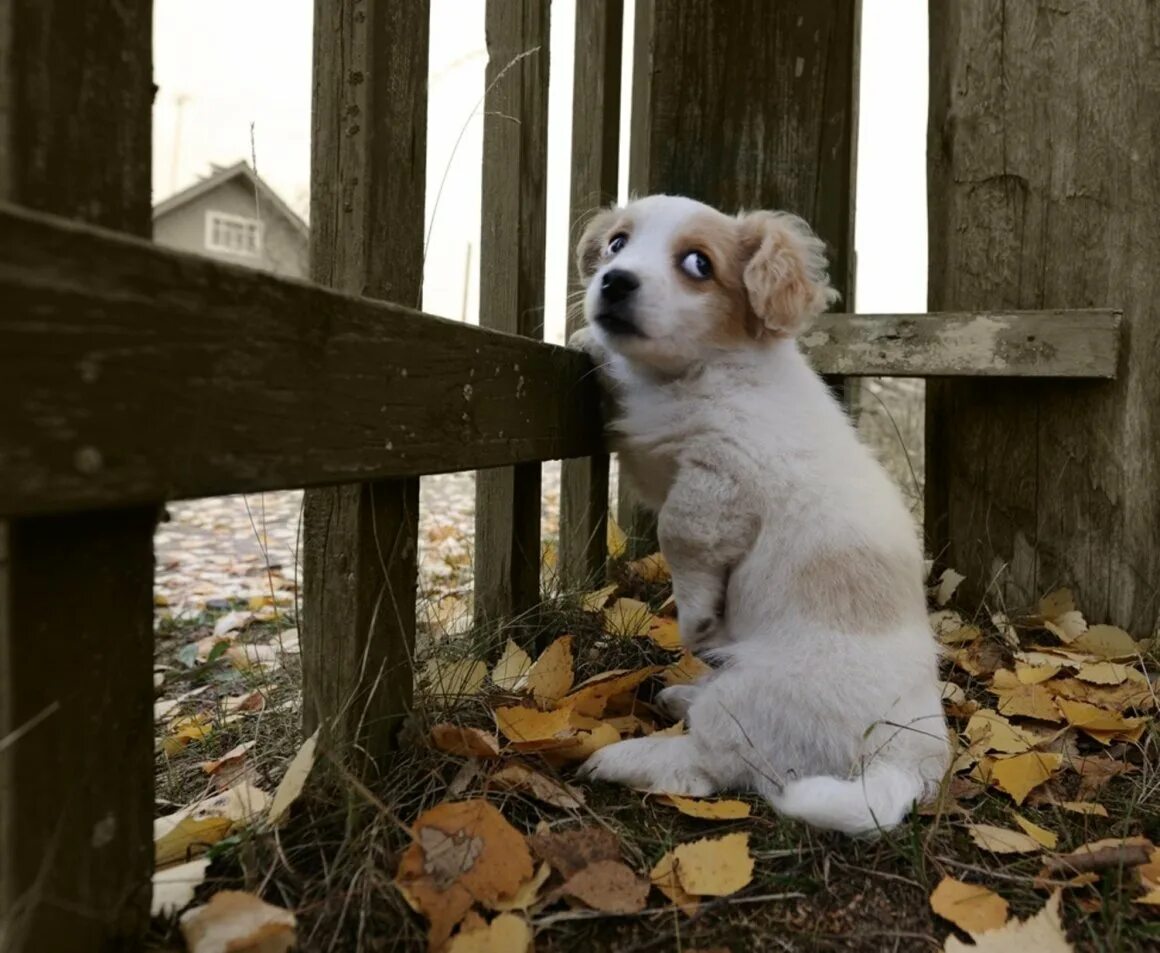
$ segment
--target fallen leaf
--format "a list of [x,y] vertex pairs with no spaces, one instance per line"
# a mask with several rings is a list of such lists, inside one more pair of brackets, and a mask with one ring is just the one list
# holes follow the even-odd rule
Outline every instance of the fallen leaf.
[[603,826],[586,826],[557,832],[549,831],[538,832],[528,837],[528,844],[537,858],[548,864],[566,880],[581,870],[600,861],[620,861],[620,842],[616,834]]
[[241,712],[252,712],[261,711],[265,706],[265,695],[261,690],[257,689],[242,695],[223,698],[220,703],[222,710],[225,714],[233,714]]
[[205,740],[213,733],[214,729],[211,716],[204,713],[199,713],[175,721],[171,724],[167,733],[162,740],[162,749],[167,756],[172,757],[181,751],[192,742]]
[[968,944],[951,935],[947,939],[943,953],[1039,953],[1075,953],[1067,939],[1059,914],[1061,893],[1057,890],[1038,914],[1024,921],[1012,919],[1003,926],[980,935],[974,944]]
[[218,637],[224,636],[230,633],[242,631],[254,621],[254,613],[249,611],[233,611],[227,613],[216,620],[213,629],[213,636]]
[[583,682],[574,688],[572,693],[562,698],[562,704],[572,708],[578,714],[593,717],[599,717],[603,715],[610,699],[625,692],[633,690],[653,675],[663,671],[660,666],[649,666],[635,670],[615,670],[599,674]]
[[248,760],[248,753],[256,743],[253,739],[236,746],[218,759],[200,762],[200,766],[205,773],[213,777],[215,786],[220,790],[226,790],[240,780],[254,780],[254,771]]
[[1012,812],[1014,821],[1031,837],[1044,847],[1051,850],[1056,849],[1058,842],[1058,837],[1055,833],[1036,824],[1016,812]]
[[444,949],[444,953],[524,953],[531,949],[533,934],[530,924],[522,918],[512,913],[502,913],[489,923],[481,923],[470,929],[463,929],[453,937]]
[[591,613],[598,613],[602,611],[609,599],[614,595],[618,588],[618,584],[612,583],[602,588],[589,593],[584,594],[581,598],[581,605],[584,610]]
[[493,669],[491,675],[492,682],[500,689],[506,691],[514,691],[521,682],[532,664],[531,656],[509,639],[499,660]]
[[997,612],[992,615],[991,620],[998,631],[1000,636],[1010,649],[1019,649],[1019,639],[1018,632],[1005,613]]
[[544,759],[551,764],[578,763],[585,760],[598,750],[621,740],[619,732],[613,725],[605,723],[591,730],[577,731],[575,738],[575,744],[543,751]]
[[653,733],[653,737],[677,737],[687,733],[687,729],[683,719],[672,725],[667,728],[658,730]]
[[450,662],[439,659],[432,659],[425,668],[422,682],[425,686],[425,693],[430,697],[443,700],[476,695],[482,687],[488,674],[487,666],[483,661],[467,659]]
[[1087,630],[1070,643],[1071,648],[1087,652],[1100,658],[1112,660],[1136,657],[1140,655],[1140,647],[1128,632],[1115,626],[1102,624],[1088,627]]
[[647,635],[654,618],[648,606],[639,600],[628,598],[621,598],[604,610],[604,629],[611,635],[622,637],[642,637]]
[[530,795],[538,800],[551,806],[566,809],[577,809],[585,804],[585,796],[583,791],[573,786],[545,775],[519,763],[512,763],[502,768],[489,778],[489,784],[505,790],[511,790]]
[[[1030,853],[1039,852],[1045,846],[1039,838],[1032,836],[1031,832],[1024,833],[988,824],[969,824],[969,831],[972,839],[978,846],[997,854],[1020,853]],[[1020,826],[1024,826],[1017,814],[1016,819]],[[1043,831],[1028,822],[1024,822],[1037,830]]]
[[502,706],[495,709],[495,715],[499,731],[519,750],[528,751],[577,744],[575,728],[571,721],[572,709],[568,706],[549,711],[523,706]]
[[1062,665],[1058,663],[1038,664],[1030,664],[1026,662],[1016,660],[1015,673],[1017,679],[1021,684],[1030,685],[1037,684],[1048,681],[1056,676],[1062,670]]
[[1059,754],[1044,752],[1030,752],[1001,759],[997,759],[991,769],[991,783],[1012,796],[1016,804],[1021,804],[1029,792],[1050,778],[1061,766],[1063,759]]
[[441,723],[432,727],[431,732],[432,743],[437,750],[450,754],[463,757],[474,757],[488,759],[497,759],[500,755],[498,739],[494,734],[475,727],[461,726],[448,723]]
[[684,891],[695,896],[727,896],[745,887],[752,879],[754,864],[748,845],[748,833],[733,833],[716,838],[707,838],[677,846],[673,852],[677,876]]
[[1055,619],[1070,611],[1075,611],[1077,607],[1071,590],[1067,588],[1061,588],[1042,597],[1038,603],[1039,615],[1045,619]]
[[291,761],[275,792],[270,807],[268,821],[271,826],[278,826],[283,822],[290,808],[301,794],[314,764],[320,727],[310,737],[305,740]]
[[1079,799],[1087,799],[1099,792],[1110,779],[1121,774],[1134,773],[1138,770],[1134,765],[1102,756],[1075,759],[1069,762],[1069,767],[1080,776],[1080,784],[1076,794]]
[[1009,717],[1018,716],[1053,722],[1059,722],[1064,720],[1054,703],[1052,693],[1043,685],[1025,685],[1020,683],[1017,688],[1011,689],[1000,688],[993,682],[990,691],[998,696],[996,708],[1000,714]]
[[973,936],[1001,928],[1008,919],[1008,904],[1002,897],[985,887],[977,884],[968,884],[947,875],[937,886],[930,896],[929,901],[932,911]]
[[237,670],[245,671],[275,667],[278,663],[280,652],[275,645],[266,643],[247,643],[233,645],[225,652],[225,656]]
[[242,783],[233,788],[207,798],[171,814],[156,818],[153,823],[154,863],[157,868],[162,868],[172,863],[186,860],[191,853],[200,853],[227,836],[236,826],[253,820],[266,810],[270,800],[265,792],[249,783]]
[[949,681],[940,681],[940,698],[944,703],[948,703],[952,705],[963,705],[967,700],[965,692],[961,686]]
[[1005,664],[1005,653],[1002,647],[987,639],[979,639],[969,644],[955,648],[947,653],[955,665],[976,678],[992,675]]
[[624,556],[627,548],[627,536],[610,513],[607,520],[607,546],[609,555],[614,559],[618,559]]
[[692,817],[711,820],[732,820],[750,817],[750,805],[739,800],[725,799],[714,800],[673,795],[661,795],[656,798],[658,802],[675,808],[682,813]]
[[542,862],[533,877],[527,881],[509,898],[503,898],[487,904],[490,909],[499,912],[511,912],[516,911],[525,912],[539,901],[541,888],[550,879],[552,871],[550,865]]
[[677,651],[681,649],[682,645],[679,628],[677,619],[654,617],[649,626],[647,634],[648,638],[660,647],[669,651]]
[[959,586],[967,578],[951,568],[947,568],[941,573],[935,595],[936,604],[943,607],[948,603]]
[[657,862],[651,870],[649,875],[650,883],[669,899],[668,900],[688,916],[693,916],[699,905],[697,898],[684,890],[678,876],[674,851],[667,851]]
[[1153,887],[1146,893],[1134,899],[1134,903],[1153,906],[1160,906],[1160,887]]
[[270,904],[251,894],[238,891],[220,891],[213,896],[207,904],[193,908],[182,915],[179,922],[189,953],[287,953],[297,945],[296,918],[291,911]]
[[1086,631],[1088,627],[1085,619],[1079,611],[1074,610],[1062,614],[1056,618],[1044,621],[1044,627],[1065,644],[1071,643]]
[[1070,812],[1086,815],[1091,815],[1105,817],[1109,817],[1109,812],[1105,806],[1096,802],[1082,801],[1064,801],[1059,803],[1059,807]]
[[400,860],[396,881],[430,923],[429,943],[432,950],[443,948],[455,927],[476,902],[494,902],[513,895],[533,874],[531,856],[523,836],[507,822],[496,808],[484,800],[476,799],[462,802],[444,802],[423,813],[413,825],[414,841]]
[[157,871],[153,874],[152,885],[151,916],[157,917],[168,916],[190,904],[194,898],[197,887],[204,882],[205,874],[210,862],[209,857],[202,857]]
[[1141,675],[1140,681],[1131,676],[1120,685],[1108,686],[1091,684],[1075,678],[1059,679],[1048,683],[1047,687],[1058,698],[1066,698],[1087,703],[1098,707],[1121,711],[1128,709],[1150,710],[1156,706],[1156,691],[1148,680]]
[[1147,719],[1143,717],[1126,717],[1117,712],[1104,709],[1088,703],[1060,697],[1056,703],[1068,723],[1082,730],[1091,730],[1103,732],[1124,732],[1131,731],[1146,723]]
[[623,863],[617,860],[605,860],[595,862],[567,879],[560,892],[578,899],[591,908],[602,912],[626,914],[639,912],[645,907],[650,886],[649,881],[639,877]]
[[663,670],[661,677],[666,686],[691,683],[712,672],[712,667],[687,650],[684,650],[680,658]]
[[657,552],[635,561],[629,562],[626,567],[629,573],[646,583],[657,584],[668,582],[671,578],[671,572],[663,553]]
[[1123,664],[1108,661],[1087,663],[1080,666],[1074,676],[1081,681],[1099,685],[1119,685],[1137,673],[1133,668]]
[[1018,754],[1026,752],[1034,748],[1038,742],[1037,738],[1029,732],[1012,724],[1004,717],[997,712],[989,709],[981,709],[971,716],[963,732],[968,741],[968,745],[971,750],[980,752],[989,751],[1011,754]]
[[521,688],[531,693],[536,702],[542,707],[554,706],[571,688],[574,680],[572,645],[572,637],[567,634],[556,639],[539,657],[528,670]]

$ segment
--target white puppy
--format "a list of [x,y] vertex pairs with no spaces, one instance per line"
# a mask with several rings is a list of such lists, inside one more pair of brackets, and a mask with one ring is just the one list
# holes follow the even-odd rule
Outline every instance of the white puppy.
[[627,740],[598,750],[585,765],[587,775],[650,790],[704,796],[728,788],[757,789],[779,812],[827,828],[860,834],[897,825],[916,800],[936,789],[948,763],[949,747],[937,679],[936,646],[928,624],[922,580],[923,564],[915,526],[895,486],[859,438],[840,407],[797,349],[795,335],[838,296],[828,285],[823,245],[801,219],[785,213],[759,212],[730,217],[689,199],[658,194],[596,215],[577,249],[589,326],[572,339],[596,361],[619,409],[610,426],[623,473],[657,514],[661,547],[671,568],[682,642],[719,664],[696,685],[671,687],[660,694],[661,704],[688,722],[686,736]]

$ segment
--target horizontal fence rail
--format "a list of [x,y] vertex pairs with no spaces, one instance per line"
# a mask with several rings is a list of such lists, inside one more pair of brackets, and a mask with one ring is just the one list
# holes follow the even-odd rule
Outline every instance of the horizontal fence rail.
[[[6,207],[0,215],[0,515],[22,515],[472,469],[589,455],[603,449],[597,385],[587,358],[566,349],[163,249],[136,238]],[[1120,314],[1107,310],[924,315],[826,315],[803,337],[803,347],[819,373],[848,375],[1112,378],[1116,371]]]

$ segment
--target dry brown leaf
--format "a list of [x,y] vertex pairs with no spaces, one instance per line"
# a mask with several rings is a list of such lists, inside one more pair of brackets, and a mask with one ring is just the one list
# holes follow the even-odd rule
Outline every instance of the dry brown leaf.
[[604,860],[593,863],[567,879],[561,888],[562,893],[577,898],[589,907],[602,912],[626,914],[639,912],[645,907],[650,886],[649,881],[639,877],[623,863],[617,860]]
[[974,677],[978,678],[991,675],[1004,666],[1006,658],[1004,649],[991,640],[979,639],[970,644],[951,649],[947,652],[955,665]]
[[653,675],[663,671],[660,666],[649,666],[635,670],[615,670],[599,674],[583,682],[562,700],[562,704],[575,710],[577,714],[592,717],[599,717],[603,715],[610,699],[625,692],[632,691]]
[[750,806],[746,803],[738,800],[726,799],[715,800],[674,795],[661,795],[656,798],[658,802],[675,808],[682,813],[695,818],[711,820],[734,820],[750,817]]
[[531,693],[536,702],[543,708],[556,705],[571,689],[574,679],[572,645],[572,637],[567,634],[556,639],[539,657],[528,670],[522,688]]
[[674,851],[669,851],[662,856],[650,871],[650,883],[669,899],[668,900],[688,916],[692,916],[699,907],[698,899],[684,890],[678,876]]
[[271,802],[268,819],[271,826],[278,826],[284,821],[291,807],[301,794],[314,765],[320,727],[310,737],[305,740],[292,760],[278,786]]
[[1135,773],[1138,769],[1134,765],[1102,756],[1098,756],[1071,760],[1068,766],[1080,776],[1080,784],[1076,794],[1079,799],[1089,799],[1101,790],[1110,779],[1121,774]]
[[572,722],[572,709],[568,706],[549,711],[541,711],[535,708],[520,706],[502,706],[494,709],[499,731],[520,750],[534,750],[576,744],[576,729]]
[[963,732],[972,751],[979,752],[990,751],[1011,754],[1020,754],[1033,749],[1038,743],[1037,737],[1022,728],[1011,724],[1007,719],[994,710],[981,709],[970,718]]
[[754,861],[749,851],[748,833],[734,833],[715,838],[706,838],[677,846],[673,851],[674,862],[681,887],[686,893],[696,896],[727,896],[745,887],[752,880]]
[[[1045,846],[1039,839],[1031,835],[1030,831],[1024,833],[988,824],[969,824],[969,831],[972,839],[979,847],[998,854],[1039,852]],[[1020,820],[1016,814],[1016,821]]]
[[571,785],[538,772],[523,764],[513,763],[502,768],[490,777],[489,784],[505,790],[511,790],[529,795],[548,805],[565,809],[577,809],[585,804],[585,796],[583,791]]
[[526,882],[510,897],[487,903],[488,908],[497,912],[525,912],[539,902],[541,889],[550,878],[552,873],[550,865],[546,863],[541,863],[532,878]]
[[293,912],[270,904],[251,894],[238,891],[219,891],[206,904],[191,909],[180,917],[180,928],[190,953],[289,953],[297,944],[296,919]]
[[1070,812],[1086,815],[1109,817],[1109,812],[1105,806],[1096,802],[1084,801],[1064,801],[1059,803],[1059,807]]
[[684,650],[680,658],[663,670],[662,679],[666,687],[678,684],[688,684],[710,673],[712,669],[709,665],[687,650]]
[[928,899],[933,912],[972,935],[978,935],[1000,928],[1008,919],[1008,904],[1002,897],[985,887],[975,884],[969,884],[947,876],[937,886]]
[[679,629],[679,624],[677,619],[654,617],[649,626],[647,634],[648,638],[660,647],[669,651],[681,651],[682,645]]
[[608,600],[614,595],[618,588],[618,584],[613,583],[598,590],[584,594],[581,598],[581,605],[584,610],[591,613],[598,613],[602,611]]
[[1104,686],[1087,683],[1075,678],[1058,679],[1049,683],[1047,687],[1059,698],[1067,698],[1105,708],[1120,711],[1127,709],[1149,710],[1155,707],[1156,699],[1156,691],[1146,678],[1136,679],[1130,677],[1118,686]]
[[253,739],[236,746],[218,759],[201,762],[200,766],[205,773],[212,776],[214,786],[221,792],[243,781],[253,782],[257,780],[256,772],[248,757],[248,753],[256,743]]
[[491,680],[499,689],[510,692],[518,690],[533,662],[528,654],[510,639],[506,642],[504,650],[491,673]]
[[626,567],[629,573],[646,583],[653,584],[659,584],[667,582],[671,579],[671,572],[663,553],[657,552],[628,563]]
[[620,598],[604,611],[604,630],[611,635],[623,637],[642,637],[647,635],[654,618],[653,614],[647,605],[641,601],[629,598]]
[[530,836],[527,841],[536,857],[549,865],[566,880],[591,864],[607,860],[620,861],[620,842],[616,834],[603,826],[586,826],[557,832],[541,831]]
[[431,924],[429,938],[431,950],[441,949],[474,902],[494,902],[514,895],[533,875],[531,856],[523,836],[507,822],[496,808],[482,799],[460,802],[445,802],[423,813],[413,825],[414,841],[401,858],[396,878],[398,884]]
[[153,829],[155,866],[159,868],[187,859],[188,855],[202,852],[228,835],[236,826],[252,821],[265,811],[271,800],[265,792],[249,783],[244,782],[228,790],[205,799],[171,814],[154,819]]
[[475,727],[461,726],[449,723],[440,723],[431,728],[431,742],[437,750],[450,754],[463,757],[474,757],[486,759],[497,759],[500,755],[498,739],[495,734]]
[[512,913],[501,913],[490,922],[474,924],[472,929],[463,929],[453,937],[444,949],[444,953],[526,953],[531,949],[533,936],[532,928],[526,920]]
[[952,935],[947,938],[943,953],[1033,953],[1075,953],[1068,940],[1059,915],[1061,893],[1056,890],[1039,913],[1025,921],[1009,920],[1004,926],[979,935],[973,945],[965,943]]
[[1051,777],[1062,765],[1063,758],[1060,754],[1045,752],[1030,752],[1001,759],[997,759],[991,768],[990,782],[1012,796],[1016,804],[1022,804],[1028,793]]
[[1016,812],[1012,812],[1014,821],[1031,837],[1044,847],[1053,850],[1057,847],[1058,837],[1055,833],[1036,824]]

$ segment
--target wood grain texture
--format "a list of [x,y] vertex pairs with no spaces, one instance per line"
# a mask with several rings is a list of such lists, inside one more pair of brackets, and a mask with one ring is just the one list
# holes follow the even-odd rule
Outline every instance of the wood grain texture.
[[[424,0],[377,0],[355,5],[338,0],[315,0],[311,270],[315,282],[351,293],[416,306],[421,302],[426,151],[429,3]],[[312,489],[304,499],[303,706],[305,733],[321,726],[325,745],[342,759],[380,758],[392,748],[396,731],[412,702],[416,599],[419,483],[417,476]],[[390,416],[384,414],[375,443],[390,446]],[[419,382],[408,377],[402,387],[417,387]]]
[[[157,510],[151,505],[127,511],[0,521],[0,949],[9,951],[137,949],[148,923],[152,858],[153,777],[152,662],[152,538]],[[0,200],[147,236],[151,229],[150,199],[152,72],[152,13],[150,0],[124,0],[113,6],[46,0],[0,0]],[[13,433],[27,424],[28,405],[6,394],[0,401],[0,456],[7,460]],[[90,329],[78,320],[73,334],[84,339]]]
[[[574,293],[582,291],[575,271],[574,250],[586,219],[594,209],[613,203],[618,196],[618,176],[623,17],[623,0],[589,0],[576,6],[573,97],[572,102],[572,168],[570,203],[571,239],[568,250],[568,273]],[[564,584],[574,591],[604,577],[607,558],[607,527],[609,492],[609,457],[601,455],[563,462],[561,471],[559,568]],[[579,299],[573,305],[570,299],[565,330],[568,337],[585,323]]]
[[[482,214],[483,230],[480,257],[480,326],[539,339],[543,337],[546,213],[548,81],[549,69],[549,0],[488,0],[485,19],[488,51],[483,147]],[[479,620],[494,620],[522,612],[539,602],[541,493],[541,472],[538,462],[476,474],[475,613]]]
[[565,349],[227,265],[42,216],[0,210],[0,407],[6,408],[0,440],[0,514],[27,514],[451,471],[590,454],[603,446],[597,389],[587,357]]
[[986,377],[1114,379],[1119,359],[1122,314],[1113,310],[939,313],[918,315],[824,314],[800,339],[801,348],[815,368],[827,375],[915,377]]
[[930,3],[931,81],[928,157],[930,209],[930,302],[932,309],[1122,308],[1125,328],[1116,381],[1108,383],[945,382],[928,389],[927,529],[949,564],[968,575],[968,598],[986,592],[991,602],[1017,608],[1058,585],[1072,585],[1087,618],[1121,625],[1138,635],[1151,634],[1160,623],[1160,377],[1155,370],[1160,344],[1160,169],[1152,159],[1160,136],[1160,114],[1155,105],[1160,83],[1160,10],[1144,0],[1110,4],[990,2],[971,4]]

